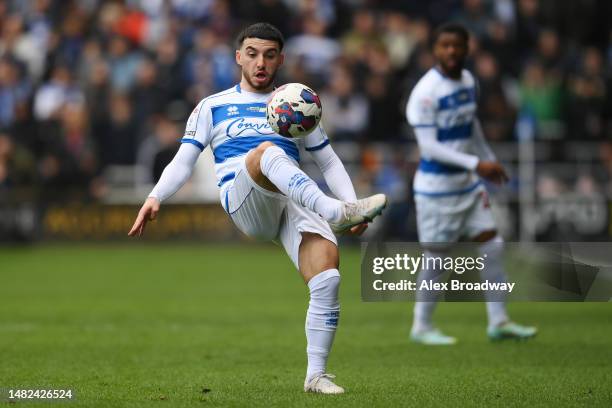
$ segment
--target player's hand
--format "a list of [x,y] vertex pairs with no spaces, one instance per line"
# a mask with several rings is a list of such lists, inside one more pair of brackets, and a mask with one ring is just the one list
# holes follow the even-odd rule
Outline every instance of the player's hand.
[[496,184],[502,184],[508,181],[508,177],[504,169],[500,163],[491,161],[480,161],[477,166],[476,171],[478,175],[487,180]]
[[135,221],[131,229],[128,234],[128,236],[136,236],[140,237],[144,232],[145,227],[148,221],[152,221],[155,219],[160,208],[160,202],[156,198],[148,197],[141,208]]
[[348,235],[352,235],[359,236],[363,234],[368,227],[368,223],[364,223],[357,225],[349,229],[346,234]]

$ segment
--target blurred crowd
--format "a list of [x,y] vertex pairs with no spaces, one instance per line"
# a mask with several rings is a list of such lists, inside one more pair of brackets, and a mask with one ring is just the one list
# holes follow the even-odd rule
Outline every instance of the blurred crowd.
[[[356,146],[360,183],[380,188],[402,199],[409,195],[409,174],[415,169],[410,159],[417,153],[404,117],[404,107],[411,88],[434,63],[429,45],[433,28],[440,23],[451,20],[463,23],[472,33],[470,67],[479,80],[480,115],[487,138],[495,142],[514,142],[517,118],[528,117],[534,124],[538,141],[588,141],[602,144],[597,160],[612,173],[612,89],[612,3],[608,0],[435,0],[427,1],[321,0],[0,0],[0,198],[25,186],[36,186],[49,198],[68,197],[66,191],[79,198],[97,200],[109,193],[105,171],[111,166],[137,166],[144,170],[143,182],[155,181],[176,150],[187,116],[201,98],[230,87],[240,80],[234,60],[234,36],[248,23],[265,20],[279,27],[286,37],[286,64],[278,82],[304,82],[319,90],[325,107],[324,125],[332,140]],[[567,148],[550,160],[569,160]],[[387,155],[371,145],[390,147]]]

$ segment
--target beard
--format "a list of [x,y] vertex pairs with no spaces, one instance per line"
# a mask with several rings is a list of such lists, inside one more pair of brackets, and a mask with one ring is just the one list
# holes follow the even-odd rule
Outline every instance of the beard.
[[276,76],[276,71],[270,74],[267,81],[263,83],[257,83],[252,80],[252,77],[243,71],[242,75],[250,86],[255,89],[258,90],[264,90],[272,86]]

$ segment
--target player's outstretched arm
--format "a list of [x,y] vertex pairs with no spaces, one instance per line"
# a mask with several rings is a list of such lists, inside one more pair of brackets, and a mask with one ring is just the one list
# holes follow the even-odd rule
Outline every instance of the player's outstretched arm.
[[127,235],[132,236],[142,236],[147,222],[155,219],[160,208],[161,202],[170,197],[180,189],[190,177],[200,152],[196,146],[188,143],[182,144],[174,158],[165,168],[158,182],[151,192],[140,210],[132,228]]

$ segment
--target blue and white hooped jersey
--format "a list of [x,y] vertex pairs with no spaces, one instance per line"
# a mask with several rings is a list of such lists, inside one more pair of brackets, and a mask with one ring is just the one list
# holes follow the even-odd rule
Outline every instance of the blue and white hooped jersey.
[[[436,128],[438,141],[459,152],[471,154],[476,154],[473,145],[474,141],[473,130],[477,107],[476,100],[476,81],[469,71],[463,70],[461,78],[457,80],[446,77],[436,68],[431,68],[419,81],[412,92],[407,105],[406,113],[409,124],[414,128],[425,127],[431,127]],[[450,165],[422,156],[419,165],[414,181],[414,193],[432,196],[442,196],[467,193],[476,189],[480,181],[476,173],[463,168]]]
[[319,150],[329,144],[328,137],[320,125],[314,131],[302,139],[290,139],[274,133],[266,119],[266,103],[271,93],[264,94],[248,92],[241,89],[239,84],[229,89],[210,96],[202,100],[195,108],[188,119],[181,143],[190,143],[202,150],[210,144],[214,156],[216,177],[220,187],[232,180],[239,169],[244,155],[264,141],[271,141],[281,148],[299,164],[300,158],[298,143],[303,143],[307,151]]

